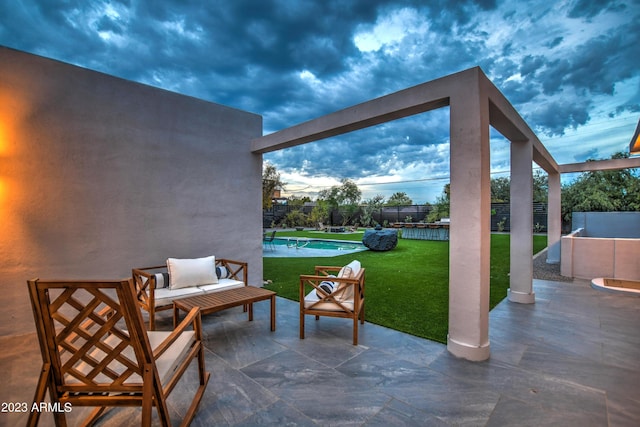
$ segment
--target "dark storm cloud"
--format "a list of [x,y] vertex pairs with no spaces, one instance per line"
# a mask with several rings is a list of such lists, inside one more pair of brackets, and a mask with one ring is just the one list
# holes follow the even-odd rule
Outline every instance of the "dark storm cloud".
[[574,2],[573,7],[568,14],[568,17],[573,18],[592,18],[600,14],[605,11],[621,11],[626,9],[627,7],[624,2],[612,1],[604,0],[600,1],[588,0],[578,0]]
[[527,116],[532,123],[544,123],[544,129],[539,124],[537,129],[551,135],[563,135],[567,129],[575,129],[580,125],[586,124],[589,119],[589,114],[588,112],[590,105],[583,105],[576,99],[567,99],[560,101],[548,102],[543,104]]
[[[279,130],[361,102],[478,65],[541,135],[562,135],[593,123],[595,111],[614,118],[640,110],[640,72],[637,65],[637,44],[640,31],[640,7],[637,1],[518,2],[514,0],[448,1],[393,0],[321,1],[262,0],[208,1],[185,0],[137,1],[26,0],[0,3],[0,44],[223,104],[262,114],[266,133]],[[448,111],[425,114],[273,154],[278,169],[309,177],[353,178],[383,176],[393,169],[401,180],[422,169],[436,173],[446,169],[447,157],[438,147],[448,144]],[[623,82],[627,87],[636,82],[632,93],[619,92]],[[364,36],[369,45],[358,45],[357,36]],[[605,108],[598,103],[604,99],[611,105]]]
[[546,93],[553,93],[568,85],[590,91],[595,94],[612,94],[615,83],[622,79],[630,77],[636,66],[628,59],[637,49],[637,42],[631,42],[618,34],[611,36],[601,36],[590,40],[576,48],[572,55],[567,58],[547,63],[544,70],[540,75],[543,81],[543,87]]
[[350,177],[369,177],[382,176],[388,173],[390,168],[402,169],[418,162],[443,164],[448,168],[448,158],[433,157],[423,151],[424,145],[443,144],[447,142],[448,122],[444,110],[419,116],[417,120],[408,118],[376,126],[328,140],[307,144],[287,150],[287,156],[279,159],[279,163],[284,167],[294,169],[301,175],[311,177],[327,176]]
[[599,151],[596,147],[587,151],[581,152],[574,155],[574,161],[577,162],[583,162],[589,160],[594,160],[599,158]]
[[526,55],[520,65],[520,74],[524,77],[530,76],[535,79],[538,70],[543,66],[545,62],[544,57],[538,56]]

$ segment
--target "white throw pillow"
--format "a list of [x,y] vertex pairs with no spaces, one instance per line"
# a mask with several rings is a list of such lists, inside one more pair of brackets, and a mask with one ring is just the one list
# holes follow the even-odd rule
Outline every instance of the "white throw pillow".
[[361,268],[361,264],[359,261],[355,260],[343,267],[342,268],[339,273],[337,277],[351,278],[357,276]]
[[185,259],[167,258],[167,267],[169,272],[170,284],[170,289],[176,289],[195,286],[218,283],[215,267],[215,256],[193,259]]
[[[338,278],[355,278],[358,274],[361,268],[361,262],[355,260],[343,267],[338,274]],[[353,293],[353,287],[346,283],[342,282],[338,282],[338,286],[334,291],[337,295],[339,299],[345,300],[351,298]]]
[[353,269],[348,265],[347,266],[343,266],[339,272],[338,277],[341,278],[351,278]]

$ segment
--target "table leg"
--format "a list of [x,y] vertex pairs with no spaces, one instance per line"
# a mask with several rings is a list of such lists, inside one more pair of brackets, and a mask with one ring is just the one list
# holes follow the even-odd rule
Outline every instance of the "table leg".
[[174,303],[173,312],[173,324],[175,330],[177,323],[178,325],[179,310]]
[[275,314],[276,310],[276,305],[275,307],[276,302],[275,295],[272,295],[270,299],[271,325],[271,331],[275,331],[276,327],[276,318]]
[[249,315],[249,321],[252,321],[253,319],[253,303],[249,303],[248,305]]

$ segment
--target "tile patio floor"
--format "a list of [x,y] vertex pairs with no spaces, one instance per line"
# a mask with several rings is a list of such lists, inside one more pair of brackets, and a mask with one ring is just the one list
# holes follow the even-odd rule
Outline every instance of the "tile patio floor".
[[[360,329],[360,346],[351,346],[350,320],[321,318],[319,323],[308,317],[305,341],[298,338],[298,304],[281,298],[277,299],[277,332],[269,332],[268,301],[255,304],[255,322],[248,322],[240,307],[204,317],[207,368],[212,376],[193,426],[311,426],[315,425],[396,426],[640,426],[640,298],[606,293],[591,289],[587,281],[561,282],[535,280],[536,305],[521,305],[504,301],[490,313],[491,360],[475,363],[457,359],[448,353],[445,346],[368,323]],[[0,338],[1,402],[29,402],[32,398],[40,364],[40,356],[34,334]],[[140,425],[136,408],[109,411],[98,425],[129,426]],[[183,380],[170,398],[175,423],[179,421],[194,388]],[[24,425],[25,415],[0,413],[0,426]],[[165,311],[160,328],[170,325],[170,313]],[[75,408],[68,420],[75,421],[84,409]],[[40,425],[53,425],[51,416],[44,414]]]

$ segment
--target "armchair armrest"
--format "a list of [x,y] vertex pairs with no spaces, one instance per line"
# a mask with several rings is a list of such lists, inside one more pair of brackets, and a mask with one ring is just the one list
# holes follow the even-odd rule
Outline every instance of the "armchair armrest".
[[332,274],[334,275],[338,273],[341,269],[343,267],[335,266],[315,266],[315,275],[320,276],[320,275],[327,276]]
[[148,310],[154,306],[155,302],[154,293],[156,286],[156,280],[153,271],[165,268],[167,266],[153,266],[155,267],[136,268],[132,269],[132,275],[136,294],[136,298],[140,304],[144,306]]
[[193,307],[187,315],[177,326],[168,337],[163,340],[157,347],[153,349],[153,353],[154,359],[158,359],[176,340],[191,324],[196,336],[196,340],[201,341],[201,316],[199,307]]
[[229,273],[229,277],[236,280],[240,280],[244,282],[245,286],[249,285],[248,284],[248,263],[246,262],[228,259],[222,258],[216,258],[215,262],[217,266],[224,266]]

